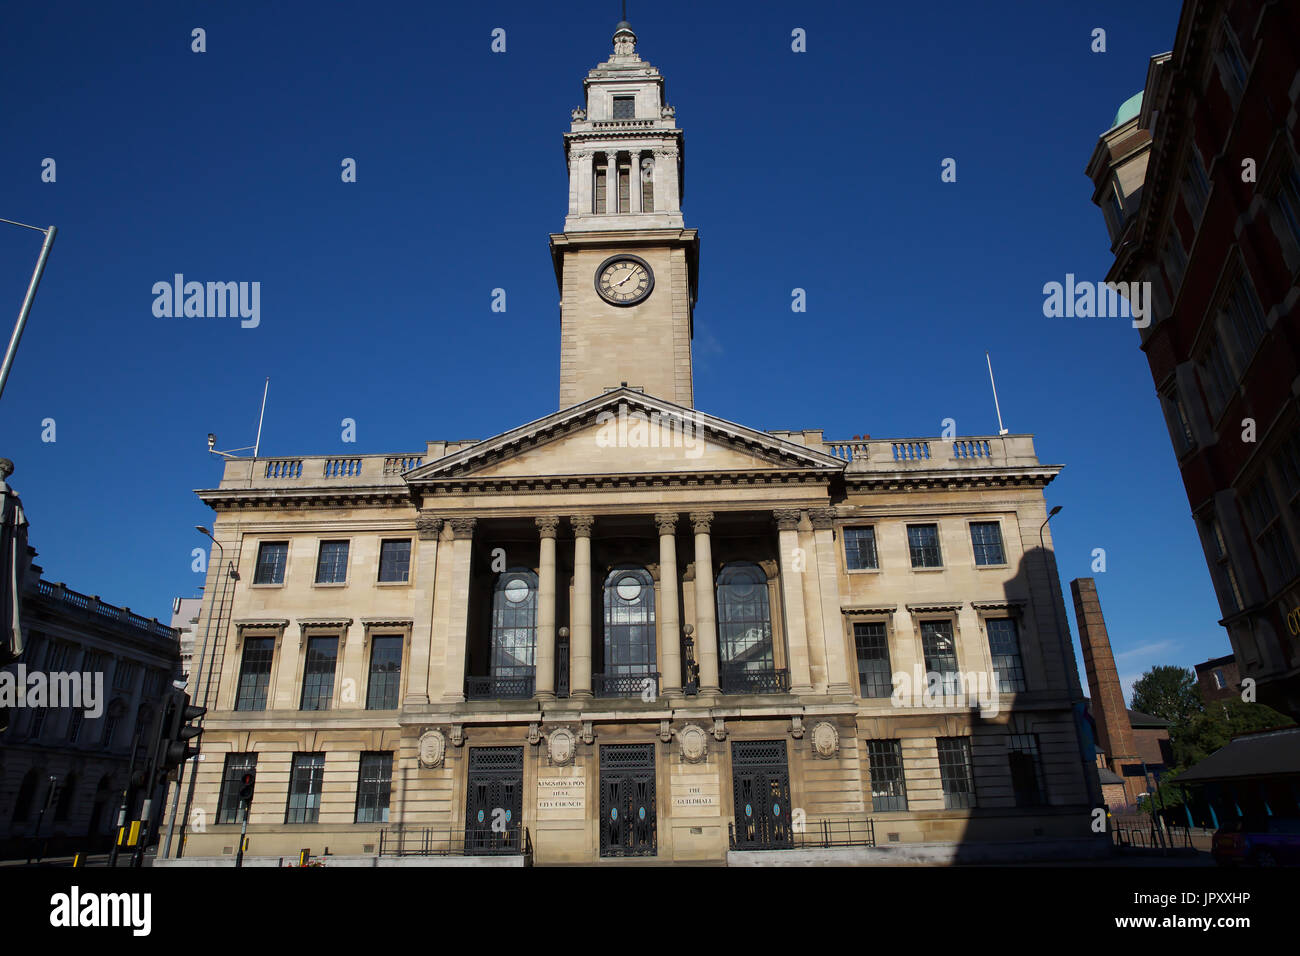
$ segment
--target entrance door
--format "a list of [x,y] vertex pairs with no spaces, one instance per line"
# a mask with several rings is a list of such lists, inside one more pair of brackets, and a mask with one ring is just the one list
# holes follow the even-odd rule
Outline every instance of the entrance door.
[[786,745],[784,740],[770,741],[732,741],[733,784],[736,849],[750,849],[792,846],[791,830],[790,789]]
[[634,856],[652,856],[657,854],[657,828],[654,744],[630,744],[626,745],[601,745],[599,749],[601,796],[600,856],[605,857]]
[[523,747],[470,747],[469,759],[466,818],[465,851],[467,855],[508,855],[522,852],[520,839],[523,765]]

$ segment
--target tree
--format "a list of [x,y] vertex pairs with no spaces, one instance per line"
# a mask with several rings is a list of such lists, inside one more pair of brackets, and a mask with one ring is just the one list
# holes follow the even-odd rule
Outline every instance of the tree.
[[1172,665],[1158,665],[1147,671],[1133,684],[1132,709],[1167,720],[1176,728],[1205,710],[1194,672],[1190,669]]
[[1210,702],[1203,713],[1195,716],[1175,734],[1171,733],[1171,744],[1174,754],[1174,767],[1180,771],[1193,765],[1227,745],[1236,735],[1282,727],[1292,726],[1294,722],[1288,717],[1261,703],[1242,701],[1236,697],[1223,700]]

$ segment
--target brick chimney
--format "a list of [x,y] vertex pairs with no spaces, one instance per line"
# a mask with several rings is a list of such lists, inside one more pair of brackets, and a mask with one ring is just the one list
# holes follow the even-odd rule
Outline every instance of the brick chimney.
[[1098,742],[1104,752],[1107,765],[1116,773],[1125,778],[1125,788],[1131,800],[1145,790],[1145,780],[1139,775],[1125,774],[1125,767],[1141,767],[1141,759],[1136,750],[1135,741],[1094,579],[1078,578],[1070,582],[1083,657],[1083,662],[1091,696],[1090,709],[1097,726]]

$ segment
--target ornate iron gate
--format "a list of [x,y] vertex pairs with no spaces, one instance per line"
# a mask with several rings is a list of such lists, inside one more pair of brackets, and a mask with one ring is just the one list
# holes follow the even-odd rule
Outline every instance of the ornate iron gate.
[[736,849],[748,849],[792,846],[790,792],[786,744],[784,740],[769,741],[732,741],[732,758]]
[[466,817],[465,854],[470,855],[508,854],[520,852],[523,752],[523,747],[470,747],[469,758]]
[[599,749],[601,798],[600,856],[604,857],[631,856],[652,856],[657,854],[657,828],[654,744],[626,744],[622,745],[601,745]]

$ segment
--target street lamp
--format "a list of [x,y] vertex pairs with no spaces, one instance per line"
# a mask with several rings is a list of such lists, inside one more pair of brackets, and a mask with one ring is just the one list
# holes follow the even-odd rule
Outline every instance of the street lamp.
[[[215,652],[209,662],[207,653],[212,624],[212,614],[210,609],[199,656],[198,675],[204,679],[204,688],[202,705],[205,710],[208,706],[215,659]],[[231,580],[238,580],[238,575],[233,566],[225,561],[223,547],[210,530],[203,526],[194,526],[196,530],[210,539],[219,551],[219,565],[226,565],[218,605],[218,635],[220,635],[220,624],[225,604],[227,589]],[[196,767],[191,773],[184,814],[181,824],[180,842],[176,858],[182,857],[188,820],[194,797],[197,772]],[[173,801],[173,807],[164,842],[162,858],[169,856],[171,839],[174,830],[179,802],[180,787],[179,780]],[[207,674],[203,675],[204,661],[207,661]],[[184,763],[179,773],[184,776]],[[198,746],[201,751],[202,744],[200,736]]]
[[42,277],[57,230],[53,225],[45,229],[1,218],[0,222],[19,226],[43,233],[45,237],[37,262],[26,293],[0,369],[0,395],[2,395],[30,312],[39,283]]

